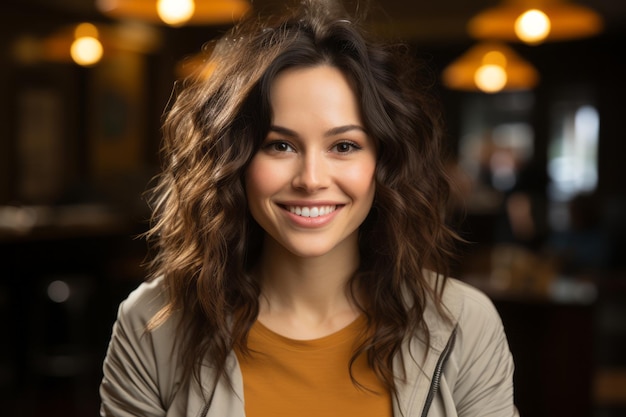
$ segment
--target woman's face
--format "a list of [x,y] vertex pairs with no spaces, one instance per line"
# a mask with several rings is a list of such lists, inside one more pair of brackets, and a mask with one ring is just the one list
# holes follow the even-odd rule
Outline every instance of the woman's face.
[[246,174],[246,189],[249,207],[253,217],[271,238],[296,256],[305,257],[323,256],[339,247],[356,249],[358,229],[371,209],[375,191],[374,173],[376,164],[376,155],[374,143],[364,130],[356,97],[342,73],[334,67],[322,65],[316,67],[289,69],[279,74],[271,86],[271,103],[273,115],[269,132],[260,149],[253,158]]

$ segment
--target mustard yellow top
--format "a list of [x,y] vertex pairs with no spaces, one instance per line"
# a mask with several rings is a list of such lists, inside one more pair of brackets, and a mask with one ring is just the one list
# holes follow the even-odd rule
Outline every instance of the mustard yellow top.
[[312,340],[293,340],[275,333],[257,321],[251,329],[248,341],[251,356],[245,356],[236,350],[243,378],[246,417],[344,417],[349,416],[370,417],[392,417],[391,396],[367,364],[366,356],[361,355],[353,365],[352,370],[354,376],[359,383],[368,389],[357,388],[350,379],[349,362],[357,342],[363,333],[366,322],[362,316],[344,328],[326,337]]

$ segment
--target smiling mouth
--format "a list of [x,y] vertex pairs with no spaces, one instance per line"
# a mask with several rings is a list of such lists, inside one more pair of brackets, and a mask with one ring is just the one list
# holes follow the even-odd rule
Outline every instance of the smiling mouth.
[[335,211],[337,207],[336,205],[327,205],[323,206],[284,206],[289,212],[298,216],[312,218],[323,216],[327,215]]

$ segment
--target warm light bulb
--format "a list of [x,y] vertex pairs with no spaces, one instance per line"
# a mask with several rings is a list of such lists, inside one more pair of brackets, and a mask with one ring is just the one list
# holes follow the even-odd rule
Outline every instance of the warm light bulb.
[[177,26],[182,24],[189,20],[193,16],[195,9],[195,4],[193,0],[158,0],[157,5],[157,10],[160,18],[167,24],[173,26]]
[[544,12],[536,9],[532,9],[525,12],[518,17],[515,22],[515,32],[519,39],[526,43],[533,44],[540,43],[547,37],[550,32],[551,26],[550,20]]
[[91,37],[82,37],[77,39],[72,43],[70,52],[73,60],[78,64],[82,66],[89,66],[93,65],[99,61],[103,54],[103,50],[102,45],[98,39]]
[[487,64],[479,67],[475,72],[474,79],[477,87],[481,90],[488,93],[494,93],[503,89],[507,82],[507,75],[505,70],[501,65]]
[[72,58],[78,65],[85,66],[91,66],[100,61],[103,54],[103,47],[101,43],[98,39],[98,30],[95,25],[88,23],[80,23],[75,29],[74,33],[75,39],[70,48],[70,53]]

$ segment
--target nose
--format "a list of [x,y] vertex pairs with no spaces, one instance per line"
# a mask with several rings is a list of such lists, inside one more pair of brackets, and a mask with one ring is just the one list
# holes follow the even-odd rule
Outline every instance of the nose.
[[328,163],[323,156],[314,153],[310,153],[303,156],[299,162],[299,165],[292,182],[294,188],[310,193],[327,187],[329,179],[329,170]]

